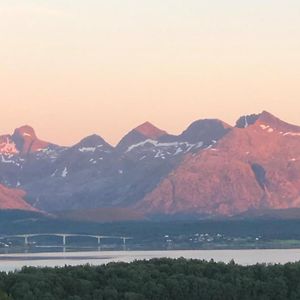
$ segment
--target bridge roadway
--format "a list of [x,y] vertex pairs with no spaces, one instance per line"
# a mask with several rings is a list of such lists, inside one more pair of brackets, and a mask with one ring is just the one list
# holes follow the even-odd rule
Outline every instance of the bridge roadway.
[[31,233],[29,234],[24,234],[10,235],[2,236],[1,239],[22,238],[24,238],[24,243],[25,245],[29,245],[29,238],[43,236],[51,236],[62,237],[63,246],[66,246],[67,242],[67,237],[88,237],[97,239],[99,245],[101,244],[101,240],[104,239],[120,239],[122,240],[124,245],[126,245],[126,241],[132,239],[131,237],[107,236],[98,235],[80,234],[60,233]]

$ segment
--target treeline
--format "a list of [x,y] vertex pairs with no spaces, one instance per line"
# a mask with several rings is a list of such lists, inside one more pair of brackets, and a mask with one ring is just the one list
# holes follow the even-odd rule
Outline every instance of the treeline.
[[233,262],[228,264],[193,260],[186,260],[182,258],[177,260],[165,259],[155,259],[148,261],[137,261],[129,264],[123,263],[113,263],[97,267],[87,266],[56,268],[24,268],[19,272],[0,274],[0,300],[7,300],[92,300],[112,300],[116,299],[137,300],[151,299],[156,300],[182,300],[251,300],[275,300],[300,299],[300,263],[292,263],[284,265],[265,265],[243,266],[237,265]]
[[300,233],[298,229],[300,225],[300,219],[290,220],[258,220],[254,219],[250,220],[201,220],[156,222],[152,221],[103,223],[79,222],[58,219],[33,212],[15,211],[6,211],[0,210],[0,235],[9,235],[29,233],[65,232],[72,233],[83,233],[120,236],[129,236],[133,237],[135,241],[146,243],[161,239],[166,234],[172,236],[184,236],[196,234],[196,233],[221,234],[232,237],[254,237],[261,236],[268,240],[277,239],[300,239]]

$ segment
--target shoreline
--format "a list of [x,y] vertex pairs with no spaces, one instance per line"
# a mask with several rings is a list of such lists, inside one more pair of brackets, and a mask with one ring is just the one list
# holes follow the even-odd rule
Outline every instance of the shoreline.
[[32,267],[62,267],[66,265],[74,266],[85,265],[100,265],[115,262],[122,262],[129,263],[138,260],[146,260],[162,258],[167,258],[176,259],[180,258],[209,261],[212,260],[219,262],[228,263],[233,260],[240,265],[271,264],[283,264],[300,261],[300,249],[247,249],[242,250],[183,250],[145,251],[114,251],[86,252],[36,253],[0,255],[0,271],[8,272],[18,270],[25,266]]

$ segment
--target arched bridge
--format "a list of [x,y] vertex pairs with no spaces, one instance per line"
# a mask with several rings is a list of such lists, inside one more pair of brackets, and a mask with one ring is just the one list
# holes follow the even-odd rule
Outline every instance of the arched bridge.
[[67,246],[67,238],[70,237],[88,237],[96,239],[99,245],[101,244],[101,240],[106,239],[115,239],[122,240],[124,245],[126,245],[126,241],[132,239],[131,237],[117,236],[112,236],[94,235],[86,234],[56,233],[31,233],[27,234],[23,234],[11,235],[2,236],[1,239],[24,238],[24,243],[25,245],[29,245],[29,239],[33,237],[50,236],[61,237],[63,246]]

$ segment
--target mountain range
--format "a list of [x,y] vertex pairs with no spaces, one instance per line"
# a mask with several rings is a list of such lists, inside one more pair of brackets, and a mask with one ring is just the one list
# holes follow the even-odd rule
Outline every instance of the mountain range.
[[7,134],[0,136],[0,209],[16,209],[38,211],[78,218],[83,215],[87,218],[92,212],[94,220],[99,215],[110,215],[112,220],[163,217],[197,216],[201,218],[224,217],[259,214],[263,211],[289,210],[300,207],[300,127],[289,124],[265,111],[263,113],[241,116],[233,127],[218,119],[207,119],[195,121],[179,135],[171,135],[148,122],[144,123],[132,130],[114,147],[97,135],[87,136],[74,146],[66,147],[43,141],[38,138],[33,128],[26,126],[16,129],[12,135]]

